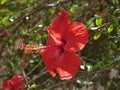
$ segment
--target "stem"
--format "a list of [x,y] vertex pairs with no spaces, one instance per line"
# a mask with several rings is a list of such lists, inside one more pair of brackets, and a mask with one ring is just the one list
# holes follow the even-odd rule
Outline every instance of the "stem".
[[28,46],[24,47],[24,50],[38,50],[50,48],[55,46],[47,46],[35,47],[26,47]]
[[58,46],[41,46],[39,47],[35,45],[26,45],[22,44],[18,47],[23,50],[25,50],[23,51],[27,54],[37,53],[44,49],[47,49],[53,47],[51,48],[56,47],[60,47]]

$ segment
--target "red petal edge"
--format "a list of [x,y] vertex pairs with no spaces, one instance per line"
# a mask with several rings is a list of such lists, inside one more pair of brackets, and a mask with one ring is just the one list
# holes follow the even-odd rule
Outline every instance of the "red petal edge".
[[54,66],[56,70],[60,76],[60,79],[63,80],[69,79],[75,76],[78,71],[81,64],[80,60],[77,54],[68,52],[67,51],[63,51],[65,52],[59,57],[61,58],[59,58],[55,61]]

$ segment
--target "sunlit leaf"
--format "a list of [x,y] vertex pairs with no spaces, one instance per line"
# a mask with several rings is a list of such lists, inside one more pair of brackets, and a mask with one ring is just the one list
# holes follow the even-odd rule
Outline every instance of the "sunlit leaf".
[[76,5],[74,5],[70,8],[70,12],[72,13],[76,13],[75,12],[78,7],[78,5],[74,4]]
[[4,18],[3,20],[2,18],[2,22],[4,25],[8,25],[10,22],[8,18]]
[[101,32],[100,31],[96,33],[95,32],[94,39],[94,40],[98,40],[101,36]]
[[86,86],[88,85],[88,81],[87,80],[82,83]]
[[50,10],[51,14],[54,14],[56,11],[56,9],[54,8]]
[[99,27],[92,27],[91,30],[95,30],[99,29]]
[[86,24],[88,27],[91,23],[92,25],[92,23],[95,19],[95,17],[93,17],[89,19],[86,23]]
[[8,11],[8,9],[6,8],[1,10],[0,11],[0,16],[1,16],[5,15]]
[[119,1],[117,0],[113,0],[113,2],[115,5],[119,5]]
[[8,2],[8,0],[2,0],[1,2],[1,6],[2,5]]
[[95,21],[97,26],[101,26],[102,24],[102,17],[98,16],[97,16]]
[[113,25],[110,25],[108,28],[107,32],[110,33],[113,31]]

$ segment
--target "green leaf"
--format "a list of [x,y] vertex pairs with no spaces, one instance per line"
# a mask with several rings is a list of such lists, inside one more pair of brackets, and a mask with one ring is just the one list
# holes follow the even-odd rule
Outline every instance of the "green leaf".
[[113,15],[120,14],[120,9],[116,9],[113,13]]
[[78,7],[78,5],[74,4],[76,5],[74,5],[70,8],[70,12],[74,14],[76,10]]
[[104,67],[104,62],[100,61],[98,63],[93,66],[92,65],[91,71],[94,71],[100,69],[103,65]]
[[38,86],[36,84],[32,84],[31,87],[32,88],[36,88]]
[[9,18],[10,17],[4,17],[1,21],[2,24],[7,25],[10,23]]
[[99,16],[97,16],[95,22],[97,26],[101,26],[102,24],[102,18]]
[[88,26],[95,20],[95,17],[93,17],[89,19],[86,23],[87,27]]
[[35,41],[39,42],[41,40],[41,36],[37,36],[36,38],[35,36]]
[[1,37],[0,39],[0,43],[1,45],[4,41]]
[[113,25],[110,25],[108,28],[107,32],[110,33],[113,31]]
[[86,80],[82,83],[86,86],[88,85],[88,81]]
[[9,1],[7,0],[2,0],[1,3],[2,6],[4,4]]
[[51,9],[50,11],[52,15],[56,12],[56,8]]
[[94,40],[98,40],[101,36],[101,32],[100,31],[96,33],[95,32],[94,39]]
[[8,11],[3,9],[4,10],[0,10],[0,16],[4,16]]
[[119,5],[119,1],[117,0],[113,0],[113,4],[114,4],[118,6]]
[[112,15],[108,15],[108,20],[116,27],[118,27],[119,26],[119,22],[116,17]]
[[28,90],[32,90],[38,87],[37,86],[36,84],[32,84],[29,88],[26,89]]

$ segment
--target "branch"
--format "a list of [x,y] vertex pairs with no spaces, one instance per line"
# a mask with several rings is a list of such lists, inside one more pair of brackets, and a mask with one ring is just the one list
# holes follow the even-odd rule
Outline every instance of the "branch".
[[49,72],[46,70],[46,68],[42,71],[41,71],[39,75],[35,77],[24,85],[27,85],[32,83],[39,78]]
[[27,75],[28,77],[35,69],[39,67],[39,66],[43,61],[41,60],[31,71],[30,69],[30,73],[29,71]]
[[82,56],[81,58],[86,60],[84,61],[87,61],[95,64],[98,63],[98,62],[92,59]]

